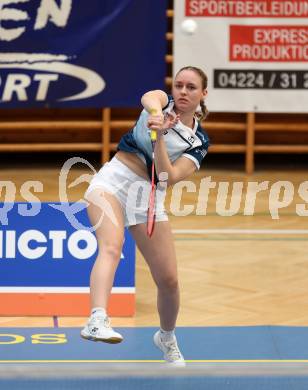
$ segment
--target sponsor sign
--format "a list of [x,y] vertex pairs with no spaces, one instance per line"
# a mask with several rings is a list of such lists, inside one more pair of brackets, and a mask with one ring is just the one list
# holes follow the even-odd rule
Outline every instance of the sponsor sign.
[[[77,230],[72,226],[62,212],[54,208],[54,204],[42,203],[38,214],[25,216],[24,211],[25,204],[15,203],[7,215],[7,223],[0,226],[0,310],[3,315],[8,308],[8,300],[12,304],[9,310],[13,310],[15,314],[37,314],[51,298],[53,302],[52,307],[44,307],[45,311],[51,310],[53,314],[88,314],[89,308],[89,285],[90,273],[97,255],[97,241],[94,233],[86,228]],[[124,305],[127,299],[131,300],[134,296],[135,290],[135,244],[129,232],[125,230],[125,241],[119,266],[117,270],[112,291],[114,295],[122,296]],[[90,225],[86,213],[85,207],[80,207],[80,211],[76,217],[85,227]],[[24,313],[25,307],[30,304],[32,313]],[[72,304],[80,299],[78,306]],[[128,310],[123,306],[123,314]],[[33,301],[33,306],[29,302],[30,297]],[[71,306],[68,302],[71,297]],[[1,204],[2,210],[5,205]],[[31,204],[34,209],[35,204]]]
[[0,0],[0,107],[70,107],[135,106],[140,104],[140,96],[149,89],[163,88],[165,75],[165,52],[166,12],[165,7],[159,7],[150,0],[127,0],[111,1],[91,0],[90,6],[85,7],[84,0]]
[[[209,91],[207,104],[210,111],[251,112],[308,112],[308,27],[306,22],[308,15],[308,1],[270,0],[180,0],[175,3],[174,72],[188,64],[198,66],[205,70],[209,78]],[[188,20],[195,25],[191,32],[184,28],[183,22]]]

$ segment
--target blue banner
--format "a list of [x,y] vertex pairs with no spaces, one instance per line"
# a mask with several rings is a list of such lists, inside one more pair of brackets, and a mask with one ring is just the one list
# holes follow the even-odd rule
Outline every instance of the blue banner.
[[166,1],[140,0],[70,0],[8,0],[0,2],[0,108],[9,107],[122,107],[139,106],[141,94],[151,89],[163,89],[166,72],[165,56],[166,50]]
[[[97,243],[94,233],[86,227],[91,227],[84,205],[80,204],[80,210],[77,215],[79,223],[83,225],[83,229],[77,229],[73,227],[66,215],[56,208],[57,204],[39,203],[26,204],[22,203],[15,203],[10,205],[6,222],[0,225],[0,286],[21,287],[88,287],[90,274],[93,265],[97,254]],[[116,273],[114,287],[135,287],[135,243],[129,232],[125,230],[125,241],[119,266]],[[0,208],[3,212],[5,204],[1,203]]]

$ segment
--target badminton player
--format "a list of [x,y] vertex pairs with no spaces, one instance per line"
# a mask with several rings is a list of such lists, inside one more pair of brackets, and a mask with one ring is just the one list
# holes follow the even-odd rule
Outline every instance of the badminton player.
[[[124,237],[124,226],[128,227],[149,267],[154,281],[157,287],[157,305],[161,328],[154,334],[154,343],[163,353],[166,362],[173,365],[184,366],[185,362],[176,340],[175,329],[179,306],[179,290],[175,249],[168,217],[164,209],[163,196],[159,196],[160,184],[157,178],[164,177],[168,185],[172,185],[184,179],[198,169],[207,152],[209,140],[207,135],[200,126],[200,122],[208,115],[204,100],[207,94],[207,77],[201,69],[190,66],[181,69],[176,75],[173,83],[171,96],[160,90],[149,91],[142,96],[141,102],[144,108],[133,129],[124,135],[119,143],[117,152],[110,162],[106,163],[94,177],[91,182],[85,196],[89,202],[88,211],[89,218],[93,226],[97,225],[96,234],[98,245],[98,255],[92,270],[90,280],[90,290],[92,310],[87,324],[81,332],[81,336],[86,339],[111,343],[117,343],[123,340],[122,336],[112,329],[106,310],[116,271],[120,259]],[[141,195],[151,191],[152,146],[149,129],[156,132],[155,158],[156,184],[155,227],[151,237],[147,234],[148,198]],[[106,211],[101,219],[103,209]]]

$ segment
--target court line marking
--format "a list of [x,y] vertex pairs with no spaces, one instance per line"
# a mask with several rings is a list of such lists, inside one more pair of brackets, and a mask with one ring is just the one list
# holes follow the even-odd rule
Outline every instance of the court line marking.
[[[239,212],[233,215],[236,216],[240,216],[254,218],[252,217],[264,216],[268,216],[272,217],[272,214],[269,212],[271,211],[265,211],[261,212],[254,212],[253,215],[248,215],[243,212]],[[220,218],[225,216],[219,214],[216,212],[206,212],[206,214],[196,215],[198,214],[193,214],[194,217],[218,217]],[[302,215],[300,215],[295,212],[279,212],[279,216],[281,217],[288,216],[300,217]],[[168,217],[169,216],[173,216],[173,213],[171,212],[167,212]]]
[[177,241],[233,241],[231,242],[240,241],[275,241],[290,242],[299,241],[303,241],[307,243],[307,237],[253,237],[247,237],[241,236],[243,237],[237,237],[229,235],[229,236],[225,235],[224,237],[211,236],[205,237],[178,237],[180,236],[175,237],[176,242]]
[[[6,287],[0,287],[0,292],[13,293],[21,292],[26,293],[60,293],[58,294],[67,293],[75,293],[86,294],[90,292],[90,287],[34,287],[36,286],[30,287],[29,286],[21,287],[13,286],[15,287],[8,286]],[[112,294],[135,294],[135,287],[112,287]]]
[[[0,360],[0,363],[60,363],[165,363],[165,360]],[[259,359],[253,360],[241,359],[229,360],[231,359],[215,360],[211,360],[203,359],[201,360],[185,360],[185,362],[190,363],[308,363],[308,359]]]
[[295,234],[293,235],[302,234],[308,234],[308,229],[174,229],[171,231],[175,234],[286,234],[290,235]]

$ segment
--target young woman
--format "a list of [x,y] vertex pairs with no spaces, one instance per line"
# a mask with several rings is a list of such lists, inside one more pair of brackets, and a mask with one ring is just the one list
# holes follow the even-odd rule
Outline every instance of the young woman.
[[[125,225],[129,227],[138,247],[148,264],[157,289],[157,304],[160,321],[160,329],[154,335],[154,344],[163,351],[166,363],[183,366],[185,362],[176,341],[175,329],[179,306],[179,291],[175,250],[170,226],[163,205],[163,186],[157,188],[156,205],[156,225],[151,239],[147,234],[147,219],[148,197],[141,194],[149,194],[151,184],[149,178],[152,161],[152,149],[149,129],[157,131],[157,139],[155,149],[155,168],[157,177],[164,177],[169,186],[184,179],[198,169],[207,152],[209,141],[207,136],[198,123],[206,116],[207,112],[204,102],[207,92],[207,77],[201,69],[189,66],[182,69],[177,73],[173,84],[171,97],[159,89],[144,94],[141,101],[144,108],[134,128],[121,138],[116,155],[94,177],[86,193],[86,197],[89,202],[88,213],[91,222],[96,228],[99,252],[91,274],[90,284],[92,311],[89,321],[81,332],[83,338],[110,343],[117,343],[123,340],[122,336],[111,328],[106,309],[114,278],[121,254]],[[140,195],[140,185],[143,190]]]

